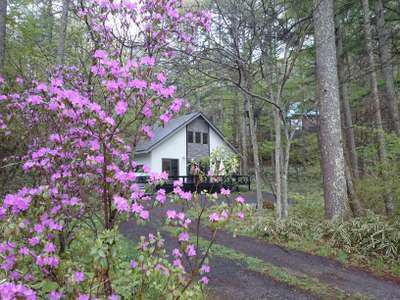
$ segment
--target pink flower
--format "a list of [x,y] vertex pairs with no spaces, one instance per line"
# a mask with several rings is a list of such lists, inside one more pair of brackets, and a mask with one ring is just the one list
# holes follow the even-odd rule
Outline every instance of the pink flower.
[[84,281],[85,280],[85,276],[83,272],[77,271],[79,272],[75,272],[74,277],[75,282],[79,284],[80,283]]
[[146,56],[142,58],[140,62],[140,64],[150,66],[154,66],[155,64],[155,59],[154,57],[150,57]]
[[108,56],[106,51],[102,50],[96,50],[93,56],[95,58],[99,59],[103,59],[107,57]]
[[131,260],[130,265],[131,268],[134,269],[137,267],[137,262],[135,260]]
[[218,222],[220,219],[220,217],[218,213],[212,213],[211,215],[210,213],[209,220],[212,222]]
[[196,255],[196,250],[194,245],[191,244],[187,246],[186,251],[187,255],[190,257],[192,257]]
[[210,271],[210,267],[209,266],[204,264],[204,266],[203,264],[200,270],[201,273],[209,273]]
[[131,207],[131,211],[134,213],[140,213],[143,209],[144,208],[140,205],[136,203],[133,203]]
[[171,220],[176,218],[176,211],[174,210],[169,210],[166,212],[167,218],[167,219]]
[[164,74],[165,73],[160,72],[162,73],[158,73],[157,76],[157,78],[160,82],[164,84],[166,80],[166,78]]
[[34,238],[30,238],[28,241],[31,246],[35,246],[39,244],[40,242],[39,238],[37,237],[32,237]]
[[181,192],[180,195],[183,200],[190,201],[192,198],[192,194],[189,190],[188,192]]
[[21,247],[19,251],[19,254],[23,256],[26,256],[30,254],[30,250],[26,247]]
[[224,209],[221,213],[221,218],[225,220],[229,217],[229,215],[227,211],[225,210]]
[[183,102],[183,100],[181,99],[177,99],[172,103],[171,107],[170,107],[173,112],[178,113],[180,110],[182,106]]
[[47,84],[43,83],[39,83],[36,88],[37,91],[42,92],[47,90]]
[[187,232],[183,232],[181,233],[180,233],[178,237],[178,241],[182,242],[187,241],[189,241],[189,234]]
[[183,185],[183,180],[181,179],[177,180],[176,179],[173,183],[173,186],[176,187],[182,187]]
[[147,135],[149,139],[153,139],[155,135],[150,126],[146,125],[143,125],[142,127],[142,131]]
[[243,212],[239,212],[236,214],[239,219],[243,220],[244,218],[244,213]]
[[169,113],[165,113],[160,116],[160,120],[165,124],[168,123],[171,118],[170,114]]
[[109,80],[111,81],[107,81],[106,83],[106,87],[109,92],[113,92],[117,90],[118,88],[118,83],[115,81]]
[[144,220],[148,220],[149,218],[149,211],[144,210],[140,212],[140,218]]
[[88,295],[84,294],[80,294],[78,298],[76,299],[79,300],[90,300],[90,297]]
[[143,80],[135,79],[131,81],[128,84],[129,87],[132,88],[139,89],[141,90],[147,87],[147,82]]
[[229,189],[221,188],[220,193],[222,194],[220,195],[228,196],[232,193],[231,192]]
[[203,276],[200,281],[202,284],[206,285],[210,282],[209,281],[208,277],[204,276]]
[[37,95],[32,95],[30,96],[26,99],[27,103],[35,105],[40,104],[42,101],[42,97]]
[[159,203],[164,204],[166,200],[166,193],[165,189],[161,189],[157,191],[156,199]]
[[174,260],[173,261],[173,266],[177,268],[181,268],[182,267],[182,263],[180,259],[178,258]]
[[59,292],[55,290],[53,290],[49,295],[49,299],[52,300],[58,300],[62,298],[63,294],[62,292]]
[[180,250],[176,248],[174,249],[173,249],[172,253],[174,256],[174,257],[178,258],[182,257],[182,255],[180,251],[178,251]]
[[114,203],[116,207],[119,212],[128,212],[129,210],[129,205],[126,199],[120,196],[116,195],[114,195],[113,198]]
[[19,85],[23,85],[24,81],[21,77],[16,77],[16,83]]
[[116,105],[115,110],[117,114],[117,115],[121,116],[125,114],[128,109],[128,103],[124,101],[118,101]]
[[240,195],[235,199],[237,203],[242,204],[246,203],[245,202],[245,199],[241,196]]
[[47,253],[53,253],[57,250],[56,249],[55,245],[51,242],[50,242],[46,244],[44,248],[44,251]]

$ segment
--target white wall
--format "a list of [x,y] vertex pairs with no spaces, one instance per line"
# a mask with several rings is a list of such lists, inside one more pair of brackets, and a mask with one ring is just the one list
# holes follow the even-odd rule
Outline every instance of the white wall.
[[230,152],[233,153],[233,152],[231,149],[219,135],[210,127],[210,152],[211,154],[213,150],[217,148],[224,148],[225,150]]
[[136,155],[134,160],[140,165],[146,165],[151,168],[151,155],[149,154],[138,154],[140,155]]
[[151,163],[150,167],[153,172],[162,172],[162,158],[171,159],[179,159],[179,176],[186,176],[187,171],[186,164],[186,126],[170,137],[165,140],[154,149],[152,150],[151,155]]

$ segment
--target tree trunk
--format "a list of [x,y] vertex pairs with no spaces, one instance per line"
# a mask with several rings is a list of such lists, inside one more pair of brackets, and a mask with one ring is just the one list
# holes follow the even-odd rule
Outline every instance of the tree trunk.
[[354,187],[353,180],[353,179],[349,165],[346,159],[345,166],[345,173],[346,179],[347,191],[348,197],[350,201],[350,207],[352,211],[354,216],[358,217],[362,215],[363,215],[363,207]]
[[334,15],[333,0],[314,0],[314,21],[316,56],[317,93],[320,103],[320,134],[321,164],[323,177],[325,208],[325,216],[331,220],[345,217],[347,206],[347,192],[345,174],[345,166],[342,143],[340,112],[339,87],[338,81],[335,40],[334,23]]
[[6,35],[6,26],[7,6],[7,0],[0,0],[0,73],[4,73],[5,55]]
[[[383,166],[383,170],[385,170],[387,166],[387,155],[386,151],[384,129],[383,129],[379,95],[377,79],[377,75],[375,69],[375,59],[374,57],[372,40],[370,19],[368,14],[370,13],[368,0],[362,0],[363,12],[364,24],[364,28],[366,43],[366,49],[368,57],[368,61],[370,72],[370,82],[372,90],[373,101],[375,113],[375,119],[378,138],[379,150],[379,154],[381,162]],[[388,215],[392,215],[394,210],[393,198],[390,191],[386,191],[386,195],[384,195],[385,207],[386,212]],[[386,172],[384,171],[383,177],[386,177]]]
[[350,207],[353,213],[353,215],[358,216],[362,215],[363,209],[359,198],[354,188],[353,180],[354,181],[359,179],[359,172],[358,159],[355,142],[351,111],[348,96],[348,78],[345,71],[345,65],[349,65],[347,53],[344,52],[343,43],[343,27],[338,23],[337,38],[338,62],[339,86],[339,90],[341,106],[341,112],[342,132],[345,137],[346,142],[343,144],[345,160],[345,170],[347,193],[350,203]]
[[383,77],[385,85],[385,90],[389,111],[392,121],[393,128],[396,134],[400,137],[400,123],[399,110],[397,101],[397,97],[394,85],[393,68],[392,62],[391,39],[391,35],[390,31],[385,22],[385,17],[383,4],[382,0],[376,0],[375,5],[375,9],[377,21],[377,29],[379,44],[379,48],[382,72]]
[[69,4],[70,0],[63,0],[62,3],[62,13],[60,27],[59,38],[57,52],[57,56],[56,61],[57,65],[64,65],[65,51],[65,43],[67,28],[68,20]]
[[[276,214],[276,218],[279,222],[283,218],[282,211],[282,184],[281,159],[282,155],[281,146],[282,148],[281,139],[281,119],[280,112],[278,108],[274,108],[274,133],[275,137],[274,154],[274,165],[275,187],[276,209],[275,208]],[[270,74],[267,74],[268,78],[268,84],[270,88],[270,95],[272,102],[279,106],[280,102],[279,97],[275,96],[273,88],[272,67],[271,63]]]
[[[251,100],[245,92],[244,95],[245,107],[248,108],[244,110],[248,112],[248,115],[251,141],[253,153],[254,166],[256,185],[257,206],[258,210],[263,208],[263,200],[261,188],[261,172],[259,156],[258,144],[254,119],[254,115],[253,104]],[[248,74],[246,74],[245,85],[248,90],[251,90],[251,83],[249,77],[248,79]]]
[[348,97],[348,77],[346,76],[346,72],[345,65],[348,64],[348,60],[347,53],[344,53],[343,44],[343,36],[342,26],[338,25],[337,37],[338,63],[339,85],[339,90],[341,106],[343,130],[345,138],[345,150],[349,159],[351,166],[351,173],[356,181],[359,179],[359,173],[358,156],[356,150],[355,138],[352,117],[350,105]]
[[288,176],[289,168],[290,156],[290,152],[293,135],[290,135],[286,126],[285,130],[285,134],[286,140],[285,149],[283,157],[282,179],[282,219],[285,220],[288,216]]
[[[282,185],[281,162],[281,123],[280,112],[276,107],[274,110],[274,118],[275,140],[275,144],[274,151],[275,155],[274,162],[275,187],[276,205],[276,216],[277,220],[282,220]],[[274,102],[279,105],[275,100]]]
[[246,99],[244,95],[243,102],[243,109],[241,127],[242,135],[241,133],[242,139],[241,137],[242,151],[242,165],[243,173],[244,175],[248,175],[248,150],[247,129],[247,97]]
[[51,47],[53,40],[54,19],[53,12],[53,0],[47,0],[47,5],[45,8],[44,15],[45,13],[45,23],[46,21],[45,28],[46,28],[45,31],[46,42],[47,42],[49,47]]

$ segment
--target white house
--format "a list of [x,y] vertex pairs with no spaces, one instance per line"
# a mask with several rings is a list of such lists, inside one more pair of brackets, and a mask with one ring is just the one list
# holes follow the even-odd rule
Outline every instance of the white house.
[[237,150],[227,141],[219,130],[200,112],[194,112],[171,120],[163,127],[152,128],[156,136],[152,139],[136,145],[135,158],[138,164],[147,165],[152,172],[158,172],[167,171],[170,176],[188,176],[188,162],[209,156],[212,151],[217,148],[225,148],[226,151],[238,154]]

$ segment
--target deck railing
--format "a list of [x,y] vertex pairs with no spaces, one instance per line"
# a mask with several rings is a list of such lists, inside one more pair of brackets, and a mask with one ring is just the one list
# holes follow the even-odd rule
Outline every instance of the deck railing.
[[[190,191],[199,191],[206,190],[210,192],[217,191],[223,187],[228,188],[234,191],[239,191],[239,186],[246,186],[250,192],[251,188],[251,175],[236,175],[214,176],[208,176],[204,178],[197,176],[189,175],[191,176],[169,176],[168,181],[163,184],[160,188],[164,188],[168,191],[173,191],[173,182],[177,180],[181,180],[183,185],[183,189]],[[137,183],[146,183],[148,178],[147,176],[142,176],[137,178]]]

